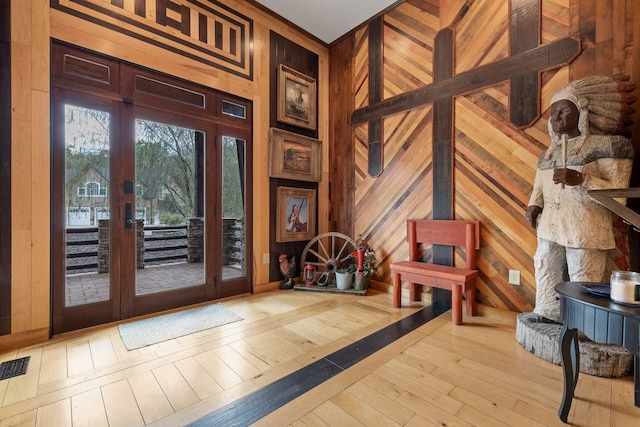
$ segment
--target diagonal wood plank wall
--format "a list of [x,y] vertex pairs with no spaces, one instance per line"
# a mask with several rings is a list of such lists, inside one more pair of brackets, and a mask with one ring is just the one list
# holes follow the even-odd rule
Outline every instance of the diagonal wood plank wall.
[[[541,74],[541,118],[528,128],[518,129],[509,124],[509,82],[503,82],[456,98],[454,105],[454,213],[456,218],[482,221],[482,247],[478,259],[480,277],[478,298],[482,303],[515,311],[531,311],[535,301],[535,284],[532,258],[537,245],[535,233],[523,218],[532,186],[538,157],[548,144],[547,123],[550,96],[568,81],[592,74],[629,74],[634,82],[640,80],[640,30],[632,24],[640,20],[640,7],[632,0],[611,2],[606,0],[541,0],[541,45],[570,36],[581,39],[583,52],[570,66]],[[432,218],[432,104],[383,119],[383,173],[374,179],[367,174],[368,125],[350,126],[344,115],[368,105],[369,36],[366,25],[332,47],[331,118],[334,145],[331,153],[330,227],[353,236],[361,234],[376,249],[380,267],[376,280],[381,284],[390,284],[388,264],[407,257],[404,222],[409,217]],[[455,33],[455,75],[509,56],[509,1],[478,0],[468,1],[406,0],[383,16],[383,100],[433,82],[433,48],[435,35],[441,28],[452,27]],[[508,269],[520,270],[522,274],[521,287],[508,284]],[[463,263],[463,254],[456,254],[456,262]],[[640,136],[637,117],[634,134]],[[347,94],[346,83],[350,83],[351,93]]]

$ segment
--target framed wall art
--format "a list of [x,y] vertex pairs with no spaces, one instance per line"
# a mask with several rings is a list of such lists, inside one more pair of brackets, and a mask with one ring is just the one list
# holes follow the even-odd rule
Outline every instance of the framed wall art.
[[313,130],[317,128],[316,101],[316,80],[284,65],[281,64],[279,68],[278,84],[277,115],[277,121]]
[[284,187],[277,187],[276,232],[276,242],[288,242],[310,240],[315,236],[316,220],[316,189],[311,189]]
[[270,128],[269,139],[269,173],[271,177],[316,182],[321,180],[322,155],[321,146],[321,141],[301,135],[285,131],[275,128]]

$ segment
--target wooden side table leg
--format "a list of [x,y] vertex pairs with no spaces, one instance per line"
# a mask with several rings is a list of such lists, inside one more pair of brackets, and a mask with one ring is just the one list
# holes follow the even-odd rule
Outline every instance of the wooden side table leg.
[[579,352],[578,329],[570,329],[564,324],[560,336],[559,341],[564,380],[564,389],[562,401],[558,413],[558,415],[563,422],[566,423],[574,395],[575,388],[577,383],[579,372]]

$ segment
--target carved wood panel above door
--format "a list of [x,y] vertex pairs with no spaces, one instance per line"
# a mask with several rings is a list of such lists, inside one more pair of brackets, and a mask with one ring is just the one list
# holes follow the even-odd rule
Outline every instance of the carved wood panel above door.
[[146,42],[191,59],[251,80],[253,79],[253,20],[214,0],[203,2],[192,0],[143,0],[106,2],[102,0],[52,0],[50,7]]

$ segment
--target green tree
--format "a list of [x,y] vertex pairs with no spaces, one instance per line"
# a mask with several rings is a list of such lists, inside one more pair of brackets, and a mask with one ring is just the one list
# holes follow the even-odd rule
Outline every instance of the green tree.
[[136,181],[143,189],[141,197],[149,201],[162,199],[158,206],[161,211],[158,216],[165,218],[167,214],[179,214],[184,219],[195,215],[195,171],[196,157],[195,130],[143,120],[136,120]]
[[244,218],[244,205],[241,178],[244,172],[241,168],[240,160],[244,158],[245,150],[245,142],[232,137],[223,136],[223,160],[222,164],[223,170],[223,217],[228,218]]

